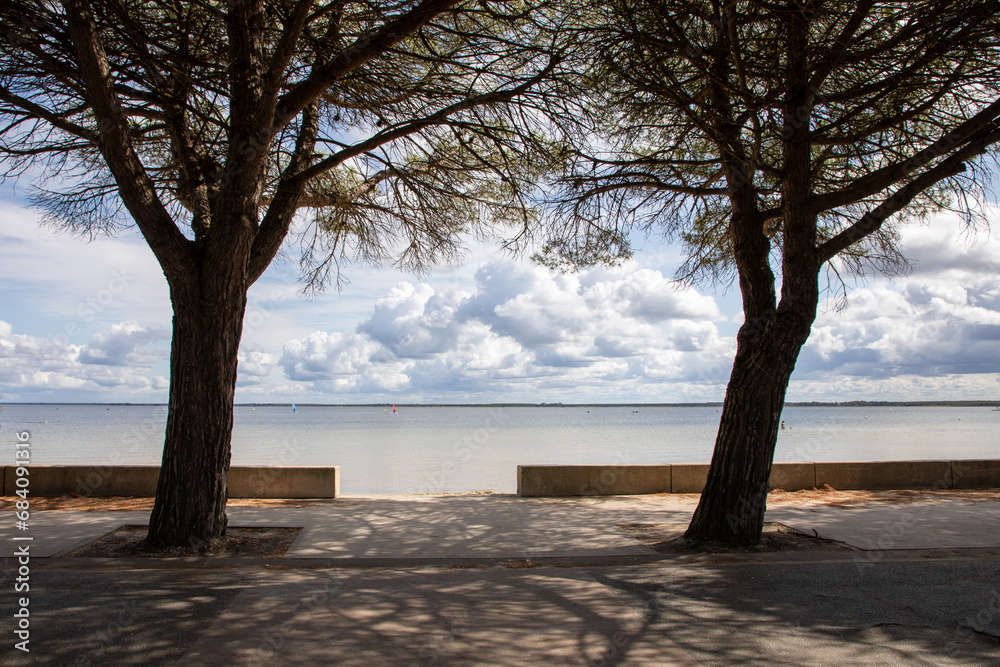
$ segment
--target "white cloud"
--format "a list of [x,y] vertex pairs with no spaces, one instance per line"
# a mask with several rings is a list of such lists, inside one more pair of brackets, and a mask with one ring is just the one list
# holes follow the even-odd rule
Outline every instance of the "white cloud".
[[276,367],[280,361],[279,357],[266,353],[260,345],[242,345],[238,355],[238,364],[237,382],[241,387],[265,384],[270,378],[272,369]]
[[[636,263],[556,275],[541,268],[491,260],[481,247],[479,265],[439,271],[426,283],[400,280],[398,272],[353,268],[355,281],[343,293],[307,300],[296,294],[294,262],[278,262],[250,292],[239,363],[240,396],[261,400],[368,401],[394,399],[438,401],[702,401],[722,398],[735,350],[732,323],[741,320],[737,298],[707,295]],[[91,243],[38,228],[33,214],[0,204],[0,308],[8,322],[0,322],[0,385],[11,400],[164,400],[169,303],[164,278],[143,240],[133,233]],[[892,282],[876,279],[848,292],[849,304],[845,311],[820,313],[794,374],[788,400],[820,400],[997,397],[1000,382],[1000,244],[983,234],[970,243],[956,219],[943,215],[928,225],[908,227],[902,233],[903,251],[915,261],[913,274]]]
[[893,282],[880,282],[849,292],[846,310],[821,314],[814,325],[812,334],[801,356],[794,378],[800,391],[810,382],[822,382],[827,394],[845,398],[855,395],[841,392],[862,392],[862,396],[924,397],[929,392],[940,391],[939,398],[988,397],[996,393],[995,374],[1000,373],[1000,243],[984,243],[982,237],[973,245],[961,233],[958,221],[946,215],[931,225],[908,228],[902,235],[903,253],[915,258],[913,274]]
[[373,316],[358,326],[358,331],[385,346],[397,357],[415,359],[428,358],[454,349],[457,339],[459,326],[455,318],[457,308],[465,294],[451,289],[438,293],[428,284],[413,285],[405,282],[399,284],[375,302]]
[[[164,332],[141,328],[134,322],[119,323],[93,337],[85,347],[46,338],[14,333],[11,323],[0,321],[0,385],[10,388],[5,398],[16,400],[25,400],[41,393],[57,390],[91,391],[96,390],[127,391],[129,396],[146,393],[155,398],[162,398],[167,380],[154,374],[152,366],[167,353],[146,347],[147,343],[166,338]],[[81,397],[88,396],[95,401],[94,394],[77,394]]]
[[80,349],[78,357],[81,364],[96,364],[108,366],[117,366],[148,367],[169,353],[165,350],[145,347],[150,343],[157,341],[170,341],[170,333],[165,330],[148,327],[143,328],[136,321],[115,324],[109,329],[92,336],[86,345]]
[[[73,341],[119,321],[136,320],[148,326],[164,327],[170,323],[170,306],[167,286],[163,273],[145,242],[135,231],[127,231],[116,237],[99,237],[90,241],[39,226],[37,212],[0,202],[0,302],[5,312],[24,311],[33,315],[28,321],[18,322],[19,329],[38,335],[65,335]],[[38,331],[41,322],[55,322],[54,326]]]
[[319,388],[331,391],[388,391],[402,389],[408,382],[408,378],[402,371],[405,365],[391,360],[380,345],[357,334],[315,332],[303,339],[289,341],[285,344],[281,362],[288,380],[312,382]]
[[[484,265],[476,272],[474,293],[447,286],[438,290],[428,284],[400,283],[375,303],[372,316],[351,332],[319,332],[286,343],[281,362],[288,380],[326,386],[333,382],[338,391],[407,391],[409,395],[458,398],[471,392],[491,392],[490,400],[520,400],[544,391],[609,394],[622,388],[608,388],[608,381],[626,382],[629,394],[640,392],[650,400],[683,400],[668,383],[673,380],[718,385],[718,375],[711,370],[729,364],[733,342],[720,336],[714,322],[688,318],[721,316],[713,300],[663,278],[659,273],[631,265],[612,270],[599,269],[575,274],[557,274],[535,267],[521,267],[493,262]],[[659,298],[646,308],[640,304],[646,296]]]

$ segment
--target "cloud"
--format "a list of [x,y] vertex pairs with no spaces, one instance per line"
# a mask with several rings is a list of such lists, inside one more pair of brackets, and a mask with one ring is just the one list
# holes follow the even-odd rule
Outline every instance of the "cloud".
[[[914,225],[904,228],[901,233],[900,245],[904,255],[910,258],[913,267],[912,276],[919,277],[931,276],[957,278],[975,276],[997,276],[1000,272],[1000,247],[995,240],[991,241],[988,233],[969,230],[956,214],[945,214],[935,218],[931,224]],[[989,217],[994,220],[1000,218],[1000,210],[990,207]]]
[[398,390],[408,385],[408,377],[402,372],[406,365],[393,360],[381,345],[356,333],[344,334],[337,332],[330,333],[318,331],[302,339],[289,341],[285,345],[280,362],[288,379],[301,382],[309,382],[326,391],[387,391]]
[[[251,291],[239,361],[239,395],[263,400],[488,402],[493,401],[700,401],[722,399],[735,351],[733,322],[741,320],[737,299],[705,294],[634,263],[561,275],[532,266],[486,260],[475,267],[437,274],[427,283],[400,281],[396,272],[365,274],[344,293],[309,302],[294,295],[292,268],[279,264]],[[1,299],[12,322],[0,322],[0,384],[7,399],[84,400],[164,400],[166,387],[168,301],[162,275],[141,239],[125,236],[89,244],[36,229],[33,219],[0,206]],[[1000,395],[1000,244],[981,235],[971,243],[956,219],[943,216],[927,225],[906,227],[901,234],[903,253],[915,260],[913,273],[891,282],[876,278],[849,291],[847,309],[820,313],[793,375],[788,400],[848,400],[854,398],[991,398]]]
[[237,383],[242,387],[265,384],[269,380],[272,369],[278,365],[280,358],[264,351],[260,345],[243,345],[238,354],[238,364]]
[[877,280],[848,292],[848,306],[843,310],[820,313],[797,363],[790,394],[839,400],[854,398],[884,398],[907,399],[932,398],[990,398],[997,395],[1000,366],[1000,244],[987,241],[987,236],[970,237],[956,216],[944,215],[927,224],[903,228],[900,245],[904,255],[912,259],[914,269],[910,275],[893,281]]
[[[47,338],[14,333],[12,324],[0,320],[0,385],[10,388],[7,399],[23,400],[33,395],[58,390],[89,392],[96,390],[123,390],[133,397],[137,392],[161,395],[167,386],[166,378],[154,374],[153,366],[166,355],[166,351],[145,347],[148,343],[167,338],[165,332],[140,327],[134,322],[121,322],[92,337],[86,346],[79,346]],[[97,400],[92,393],[79,393],[78,398]]]
[[398,358],[425,359],[454,349],[459,331],[459,323],[455,318],[457,308],[465,294],[451,290],[438,293],[428,284],[413,285],[409,283],[401,283],[375,302],[373,316],[358,326],[358,332],[383,345]]
[[399,283],[375,303],[371,317],[349,332],[319,332],[285,343],[281,364],[289,380],[333,387],[340,391],[405,391],[416,395],[457,397],[472,392],[493,393],[492,400],[507,400],[510,395],[526,396],[541,391],[604,393],[609,379],[615,379],[651,396],[667,391],[670,380],[717,385],[718,375],[710,370],[730,364],[733,342],[720,336],[715,323],[700,318],[721,318],[714,300],[664,278],[660,273],[630,265],[613,270],[599,269],[573,274],[550,273],[544,269],[492,262],[478,268],[473,292],[447,286],[437,289],[428,284]]
[[145,346],[156,341],[170,341],[170,333],[165,330],[148,327],[143,328],[135,321],[116,323],[109,329],[94,335],[79,352],[79,361],[83,364],[96,364],[108,366],[134,366],[146,367],[151,365],[161,358],[169,353],[162,349],[151,349]]
[[40,334],[35,327],[43,321],[54,322],[70,339],[95,332],[116,322],[132,320],[162,326],[170,324],[170,308],[168,288],[162,271],[144,240],[136,230],[126,231],[115,237],[100,236],[89,242],[75,236],[40,226],[37,212],[0,201],[0,304],[5,312],[16,312],[25,314],[16,323],[19,330]]

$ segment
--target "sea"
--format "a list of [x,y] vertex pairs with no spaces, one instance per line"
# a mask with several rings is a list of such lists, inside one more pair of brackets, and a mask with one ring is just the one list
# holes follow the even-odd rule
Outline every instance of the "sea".
[[[467,406],[377,406],[237,406],[235,410],[232,451],[232,465],[309,466],[340,465],[342,493],[358,495],[489,491],[509,494],[515,491],[517,464],[570,464],[709,463],[720,418],[717,406],[658,407],[618,405],[610,407],[547,406],[533,407]],[[988,407],[785,407],[775,455],[776,462],[1000,458],[1000,412]],[[14,462],[15,432],[30,431],[31,464],[94,465],[158,465],[161,458],[166,409],[163,405],[6,404],[0,414],[0,445],[10,448],[6,460]]]

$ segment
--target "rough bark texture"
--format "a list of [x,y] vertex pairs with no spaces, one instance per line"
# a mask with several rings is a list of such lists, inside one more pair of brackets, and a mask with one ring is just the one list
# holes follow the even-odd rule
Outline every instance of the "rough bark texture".
[[[806,54],[808,27],[806,16],[793,14],[788,21],[785,49],[787,56],[784,87],[782,142],[783,163],[781,189],[782,271],[781,301],[775,306],[775,277],[770,265],[770,245],[754,185],[753,162],[742,147],[738,125],[734,122],[729,98],[720,84],[713,88],[713,102],[720,113],[716,125],[728,153],[723,159],[732,210],[730,231],[739,277],[745,319],[737,337],[737,353],[728,386],[708,479],[686,535],[694,539],[721,541],[733,545],[754,545],[761,540],[771,468],[787,386],[800,351],[808,336],[818,308],[818,278],[821,264],[816,253],[816,214],[810,207],[810,117],[814,97],[809,85],[809,62]],[[731,45],[728,34],[722,30],[715,58],[716,81],[730,79],[729,60]]]
[[228,261],[200,261],[200,271],[171,284],[171,299],[174,309],[168,416],[161,469],[147,540],[148,547],[195,546],[225,535],[227,524],[225,508],[227,498],[226,483],[230,463],[233,408],[239,348],[246,301],[246,262],[232,259]]
[[686,535],[692,539],[721,541],[736,545],[748,545],[758,543],[762,535],[769,479],[787,385],[800,349],[808,335],[811,319],[789,314],[775,317],[760,335],[756,335],[754,323],[744,324],[739,337],[738,350],[729,382],[707,482]]
[[52,179],[67,181],[41,205],[70,230],[98,233],[126,222],[107,213],[123,207],[139,229],[167,277],[174,313],[168,417],[161,471],[148,537],[149,546],[186,546],[223,535],[238,350],[248,288],[261,276],[283,244],[298,209],[319,209],[311,227],[315,236],[304,257],[310,287],[321,288],[330,266],[348,255],[420,270],[454,253],[470,227],[463,208],[450,206],[452,197],[482,207],[494,197],[500,206],[487,228],[509,219],[529,220],[520,207],[534,168],[514,177],[506,175],[545,149],[534,127],[513,126],[502,107],[549,78],[563,57],[555,42],[541,70],[538,34],[551,19],[533,20],[548,4],[425,0],[362,3],[256,0],[221,3],[172,3],[6,0],[0,6],[6,41],[0,39],[0,168],[4,177],[25,175],[37,160]]

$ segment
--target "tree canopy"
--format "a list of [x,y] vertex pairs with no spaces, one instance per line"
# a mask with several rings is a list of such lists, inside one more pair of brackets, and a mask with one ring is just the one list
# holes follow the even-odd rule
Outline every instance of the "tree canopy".
[[[162,0],[53,3],[15,0],[0,8],[7,38],[0,50],[0,152],[7,177],[30,172],[49,185],[32,193],[52,224],[85,233],[113,232],[136,223],[164,265],[174,264],[170,256],[212,234],[218,212],[232,205],[233,197],[249,197],[259,212],[251,269],[254,279],[264,270],[298,210],[311,208],[319,236],[307,249],[307,280],[313,288],[323,285],[332,259],[348,257],[395,262],[407,269],[420,269],[455,255],[462,233],[527,222],[523,198],[542,162],[534,151],[538,124],[531,112],[533,87],[557,66],[558,50],[537,29],[548,19],[544,2],[471,3],[447,0],[416,2],[328,2],[289,0],[232,3]],[[516,110],[502,104],[516,96],[523,106]]]
[[699,0],[611,0],[596,6],[581,4],[575,28],[584,47],[573,54],[582,89],[588,91],[575,124],[567,122],[574,144],[553,199],[560,209],[541,258],[550,264],[595,262],[628,255],[630,235],[637,230],[656,231],[680,241],[688,254],[680,278],[738,278],[745,313],[706,486],[687,534],[693,538],[752,544],[760,539],[772,460],[788,381],[818,312],[821,272],[899,271],[907,265],[896,244],[901,221],[945,208],[957,209],[974,222],[1000,134],[1000,32],[994,3],[923,0],[918,2],[793,0],[787,2]]
[[786,242],[783,215],[788,200],[789,140],[794,130],[802,129],[798,170],[809,182],[802,206],[818,217],[813,244],[819,261],[836,260],[833,268],[862,273],[872,269],[891,274],[907,266],[896,246],[898,222],[947,207],[975,216],[994,164],[974,161],[995,142],[1000,114],[998,36],[994,8],[989,2],[722,2],[686,1],[612,2],[584,9],[576,28],[586,35],[574,57],[590,96],[576,124],[574,161],[561,180],[562,223],[548,252],[555,263],[561,251],[599,259],[595,246],[611,257],[628,251],[628,230],[660,231],[684,244],[688,257],[679,277],[727,279],[737,274],[731,233],[734,183],[726,180],[729,168],[739,170],[734,182],[754,194],[753,206],[777,254]]
[[548,29],[558,15],[547,0],[488,1],[448,0],[231,0],[11,0],[0,5],[5,40],[0,44],[0,162],[7,177],[26,176],[41,184],[32,199],[53,225],[83,233],[111,232],[135,223],[167,278],[174,312],[168,414],[164,451],[148,539],[150,546],[180,545],[223,537],[237,363],[247,292],[279,252],[299,212],[308,208],[312,234],[302,253],[306,286],[321,289],[344,258],[393,263],[414,271],[455,256],[467,236],[514,224],[513,237],[529,228],[533,214],[523,205],[547,159],[536,110],[547,94],[541,85],[561,66],[560,32]]

